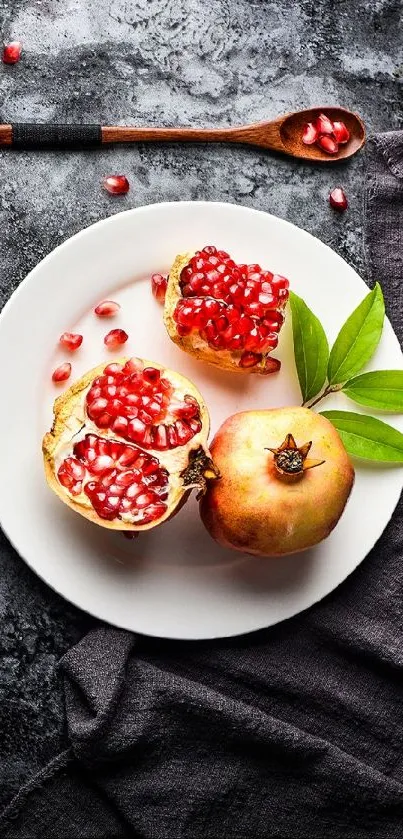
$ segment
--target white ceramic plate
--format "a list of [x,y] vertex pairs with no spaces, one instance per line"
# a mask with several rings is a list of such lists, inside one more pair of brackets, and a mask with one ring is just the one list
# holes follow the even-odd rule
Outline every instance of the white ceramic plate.
[[[0,481],[0,521],[11,542],[31,568],[56,591],[82,609],[114,625],[150,635],[189,639],[200,639],[235,635],[271,625],[302,611],[334,589],[362,561],[384,529],[400,496],[403,470],[358,464],[355,487],[342,519],[330,537],[314,550],[282,559],[267,560],[239,555],[219,548],[202,528],[194,499],[172,521],[132,542],[85,521],[62,504],[46,486],[42,468],[41,438],[51,423],[53,401],[58,391],[50,382],[51,370],[67,356],[55,348],[59,334],[68,328],[84,333],[84,345],[72,359],[75,377],[105,359],[111,359],[101,340],[112,324],[93,317],[92,307],[105,296],[121,302],[121,312],[112,325],[125,327],[131,336],[126,352],[165,363],[193,379],[204,395],[211,412],[213,434],[227,415],[239,410],[301,403],[293,359],[290,322],[284,328],[276,355],[284,361],[280,373],[269,378],[243,377],[214,370],[184,354],[168,340],[162,321],[162,309],[150,295],[149,274],[167,270],[176,253],[213,243],[229,251],[236,260],[261,264],[290,278],[291,284],[320,317],[331,341],[345,318],[368,290],[363,281],[336,253],[305,232],[278,218],[243,207],[224,204],[184,202],[149,206],[116,215],[79,233],[54,251],[33,270],[7,304],[0,318],[0,357],[2,361],[2,409],[0,413],[0,436],[3,442]],[[388,321],[373,366],[401,368],[403,358],[395,335]],[[353,407],[341,394],[326,402],[326,407]],[[403,430],[401,418],[391,421]]]

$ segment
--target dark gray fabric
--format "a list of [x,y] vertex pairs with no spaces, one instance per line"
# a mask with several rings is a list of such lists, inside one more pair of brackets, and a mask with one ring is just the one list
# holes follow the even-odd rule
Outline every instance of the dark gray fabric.
[[[401,501],[388,527],[370,555],[354,574],[327,599],[303,614],[268,631],[232,640],[194,644],[137,638],[125,632],[107,628],[94,630],[62,659],[70,747],[21,792],[0,819],[0,834],[12,839],[119,837],[146,837],[150,839],[219,839],[329,837],[333,839],[371,837],[400,839],[403,832],[403,560],[403,510]],[[382,282],[392,323],[402,340],[403,226],[403,133],[377,135],[367,149],[368,171],[365,214],[369,279]]]

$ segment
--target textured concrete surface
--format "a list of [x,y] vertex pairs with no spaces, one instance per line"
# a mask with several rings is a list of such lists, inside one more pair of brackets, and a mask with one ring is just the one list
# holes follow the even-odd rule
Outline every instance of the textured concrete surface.
[[[108,0],[0,0],[0,17],[4,39],[21,39],[25,50],[18,66],[0,66],[0,121],[100,121],[104,123],[225,125],[253,121],[312,104],[341,104],[358,110],[370,131],[401,127],[403,62],[400,0],[368,0],[364,2],[321,0],[205,0]],[[336,167],[315,168],[242,147],[141,146],[71,154],[0,152],[0,301],[2,305],[36,262],[78,229],[119,210],[162,200],[201,199],[232,201],[272,212],[306,228],[342,254],[356,268],[365,275],[361,238],[364,155]],[[55,665],[60,657],[94,622],[64,602],[36,579],[0,534],[0,806],[7,801],[22,782],[59,750],[63,740],[62,696]],[[100,190],[101,176],[114,170],[126,173],[133,187],[127,196],[112,198]],[[327,204],[328,189],[342,183],[351,202],[348,214],[336,217]]]

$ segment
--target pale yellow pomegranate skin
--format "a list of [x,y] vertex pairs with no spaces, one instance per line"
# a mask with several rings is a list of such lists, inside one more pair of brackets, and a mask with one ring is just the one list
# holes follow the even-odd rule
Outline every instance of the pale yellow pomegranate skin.
[[[354,469],[337,431],[326,418],[308,409],[299,407],[239,412],[226,420],[215,436],[210,447],[213,460],[222,477],[209,486],[200,506],[201,517],[211,536],[224,546],[255,555],[276,556],[299,552],[315,545],[327,537],[340,519],[354,483]],[[275,467],[273,454],[265,449],[279,447],[289,433],[293,435],[298,446],[312,440],[309,458],[323,460],[323,464],[307,470],[299,478],[281,478]]]

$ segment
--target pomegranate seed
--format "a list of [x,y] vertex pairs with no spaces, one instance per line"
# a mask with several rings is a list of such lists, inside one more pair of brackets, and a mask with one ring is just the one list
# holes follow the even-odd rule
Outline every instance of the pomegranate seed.
[[154,296],[158,302],[164,303],[167,286],[167,278],[160,274],[153,274],[151,278],[152,292]]
[[281,366],[281,362],[277,359],[270,357],[272,356],[267,356],[265,360],[264,371],[265,374],[269,374],[280,371]]
[[344,144],[348,142],[350,138],[350,133],[345,124],[341,121],[337,121],[333,123],[333,133],[336,139],[339,144]]
[[105,190],[111,194],[125,194],[129,191],[130,187],[129,181],[126,176],[122,175],[108,175],[103,180],[103,186]]
[[239,363],[239,367],[247,368],[255,366],[262,360],[262,354],[257,354],[253,352],[249,352],[245,351],[241,356]]
[[159,369],[151,367],[147,367],[149,368],[144,368],[143,373],[143,379],[147,382],[154,385],[158,383],[161,377],[161,374]]
[[59,341],[62,346],[70,351],[74,351],[78,349],[81,345],[83,341],[83,336],[80,334],[65,332],[60,337]]
[[332,190],[329,196],[329,202],[332,207],[340,212],[342,212],[346,210],[348,206],[347,198],[342,188],[337,187]]
[[3,63],[8,64],[16,64],[20,59],[22,50],[22,46],[21,42],[17,41],[13,41],[7,44],[4,44],[2,57]]
[[333,133],[333,123],[325,114],[321,113],[316,121],[315,127],[318,135],[329,135]]
[[111,317],[115,315],[120,309],[120,305],[113,301],[108,300],[104,300],[97,305],[94,310],[95,314],[100,317]]
[[304,125],[302,136],[302,142],[307,145],[310,145],[316,142],[318,134],[316,127],[312,123],[308,123]]
[[55,383],[59,383],[67,380],[71,376],[72,367],[70,363],[66,362],[61,365],[54,370],[52,376],[52,381]]
[[338,150],[338,143],[334,138],[329,135],[322,135],[318,137],[317,143],[326,153],[331,154],[337,154]]
[[114,349],[121,346],[127,341],[129,336],[124,330],[120,329],[112,329],[104,338],[104,343],[108,349]]

